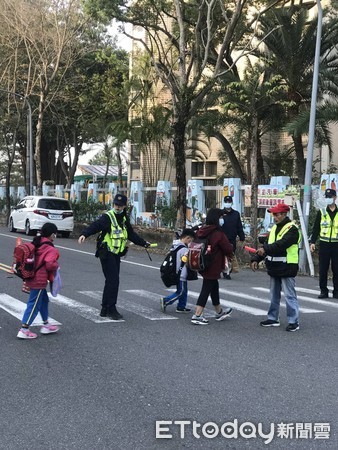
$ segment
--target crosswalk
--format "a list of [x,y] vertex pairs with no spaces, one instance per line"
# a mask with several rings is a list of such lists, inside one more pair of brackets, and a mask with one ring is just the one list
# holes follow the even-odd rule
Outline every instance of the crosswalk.
[[[179,320],[179,315],[175,313],[175,307],[170,308],[165,315],[160,311],[159,300],[165,294],[139,289],[127,289],[119,292],[118,308],[129,313],[134,314],[150,321],[158,321]],[[104,318],[99,316],[102,291],[76,291],[76,299],[61,295],[51,299],[52,305],[58,306],[53,308],[53,315],[58,315],[58,307],[62,308],[84,319],[97,324],[116,322],[108,318]],[[244,292],[220,288],[221,306],[232,307],[236,312],[257,316],[266,316],[269,303],[269,289],[256,286],[251,288],[252,292]],[[318,291],[306,288],[298,287],[297,291],[301,314],[313,314],[324,313],[330,309],[337,310],[338,302],[316,298]],[[2,317],[1,310],[11,315],[21,321],[26,306],[24,302],[5,293],[0,293],[0,326]],[[187,307],[194,309],[195,301],[199,295],[198,291],[189,290]],[[209,303],[205,311],[205,317],[215,316],[212,307]],[[34,321],[33,326],[41,325],[41,319],[39,315]],[[50,317],[50,322],[57,325],[62,324],[57,320]],[[281,307],[285,309],[285,303],[282,299]],[[175,291],[172,289],[167,289],[167,293]],[[90,302],[96,306],[90,306]],[[122,324],[125,321],[117,321]]]

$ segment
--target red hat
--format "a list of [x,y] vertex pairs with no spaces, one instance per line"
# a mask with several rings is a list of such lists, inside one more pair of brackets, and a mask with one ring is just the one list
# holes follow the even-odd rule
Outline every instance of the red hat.
[[270,209],[268,209],[268,213],[269,212],[273,214],[282,213],[286,213],[290,211],[290,207],[287,205],[283,203],[281,203],[277,205]]

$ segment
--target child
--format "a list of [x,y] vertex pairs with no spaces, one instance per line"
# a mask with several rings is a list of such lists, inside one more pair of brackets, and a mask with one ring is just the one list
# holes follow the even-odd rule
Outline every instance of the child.
[[193,240],[195,236],[194,230],[190,229],[184,229],[179,240],[175,240],[171,249],[172,250],[182,247],[177,250],[176,257],[176,270],[177,274],[180,270],[180,275],[178,283],[176,292],[166,297],[161,297],[160,302],[162,312],[165,312],[167,306],[173,304],[177,299],[178,301],[176,312],[179,313],[188,313],[192,310],[186,308],[187,300],[187,294],[188,290],[187,285],[187,279],[188,271],[184,263],[182,266],[182,257],[186,255],[188,246]]
[[25,312],[23,316],[21,328],[16,336],[21,339],[32,339],[37,338],[37,334],[30,331],[29,327],[40,312],[43,321],[43,325],[39,331],[43,334],[48,334],[57,332],[59,328],[48,323],[48,305],[49,299],[46,289],[48,281],[52,281],[58,266],[59,251],[54,246],[52,242],[56,238],[57,230],[56,225],[48,222],[43,225],[41,229],[41,235],[37,236],[33,239],[33,243],[36,247],[35,258],[35,265],[38,269],[32,279],[26,280],[26,283],[30,290],[29,298]]

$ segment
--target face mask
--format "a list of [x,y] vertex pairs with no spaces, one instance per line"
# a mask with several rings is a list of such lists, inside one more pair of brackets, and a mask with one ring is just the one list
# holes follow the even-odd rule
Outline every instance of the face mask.
[[221,218],[219,220],[219,225],[222,227],[224,224],[224,220],[225,219]]
[[114,207],[114,213],[118,215],[123,213],[124,210],[123,209],[119,210],[116,210]]
[[325,203],[328,205],[332,205],[334,203],[334,199],[332,198],[325,198]]
[[224,203],[224,207],[228,209],[230,209],[232,207],[232,203]]

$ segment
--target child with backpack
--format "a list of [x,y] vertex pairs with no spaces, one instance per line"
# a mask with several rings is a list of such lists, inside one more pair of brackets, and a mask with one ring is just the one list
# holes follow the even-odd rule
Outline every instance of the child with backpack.
[[193,241],[195,234],[192,229],[184,229],[182,232],[179,240],[174,241],[173,245],[170,251],[176,253],[176,272],[178,275],[177,284],[177,288],[175,292],[167,296],[160,299],[160,304],[162,312],[165,312],[166,308],[170,305],[177,301],[178,301],[176,309],[176,313],[188,313],[191,311],[188,307],[186,309],[188,288],[187,286],[188,270],[181,258],[187,254],[189,244]]
[[56,225],[48,222],[43,225],[41,229],[41,234],[35,237],[32,242],[36,248],[34,258],[34,266],[36,270],[33,277],[28,279],[24,280],[26,284],[30,289],[29,297],[26,309],[23,316],[21,328],[16,336],[20,339],[32,339],[37,338],[37,334],[32,332],[29,328],[40,311],[43,322],[43,324],[40,330],[41,334],[49,334],[57,332],[59,329],[56,325],[48,324],[48,306],[49,300],[46,288],[49,281],[53,281],[54,275],[59,266],[57,262],[59,258],[59,251],[54,247],[53,242],[56,237],[57,231]]
[[200,272],[203,278],[203,282],[201,291],[197,301],[195,313],[192,317],[191,323],[198,325],[208,325],[209,321],[203,317],[203,312],[210,294],[210,296],[216,312],[215,321],[221,321],[228,317],[232,312],[232,308],[227,308],[223,309],[220,303],[219,290],[219,284],[218,280],[220,277],[225,265],[225,256],[231,257],[233,251],[233,247],[224,233],[221,228],[223,221],[222,217],[224,212],[220,209],[212,208],[207,213],[205,224],[196,232],[196,239],[207,240],[207,244],[209,256],[209,264]]

